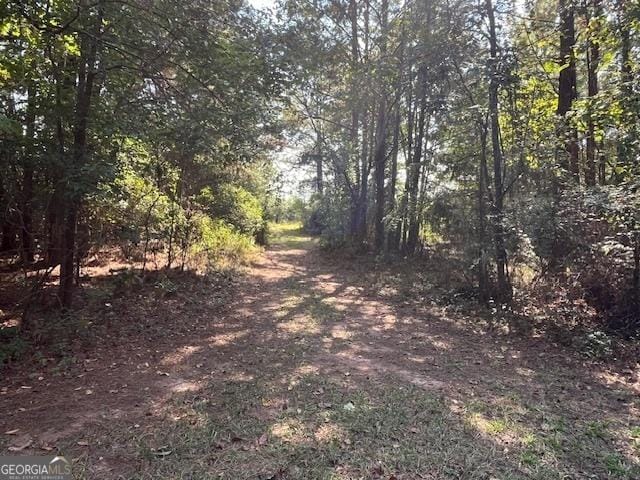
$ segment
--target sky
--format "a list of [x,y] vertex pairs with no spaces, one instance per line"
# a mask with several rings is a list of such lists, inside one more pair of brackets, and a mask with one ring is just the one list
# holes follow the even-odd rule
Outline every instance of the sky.
[[[312,173],[309,168],[297,165],[297,160],[301,151],[299,147],[294,145],[287,145],[282,150],[270,152],[271,157],[274,165],[281,174],[283,185],[282,193],[285,198],[297,196],[305,196],[309,193],[300,187],[310,175]],[[246,0],[250,5],[259,10],[266,10],[275,8],[276,0]]]
[[[313,169],[297,165],[297,160],[301,151],[300,146],[290,145],[279,151],[272,152],[271,156],[275,166],[281,173],[284,185],[284,189],[282,193],[287,197],[296,196],[300,195],[305,196],[304,189],[299,189],[305,180],[314,175]],[[277,0],[246,0],[250,5],[259,10],[267,10],[275,8]],[[515,11],[524,13],[524,0],[514,0]]]

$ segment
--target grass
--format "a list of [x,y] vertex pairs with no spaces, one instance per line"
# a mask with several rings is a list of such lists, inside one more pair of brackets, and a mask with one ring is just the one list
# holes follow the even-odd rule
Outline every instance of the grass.
[[[216,396],[215,387],[196,396],[175,397],[173,406],[176,419],[151,434],[118,441],[136,445],[135,457],[144,459],[144,466],[132,479],[172,478],[350,480],[366,478],[504,479],[616,478],[631,479],[640,474],[619,453],[610,451],[601,444],[592,444],[592,439],[578,432],[567,435],[566,442],[577,458],[568,459],[566,450],[557,451],[546,444],[545,434],[531,434],[519,437],[518,419],[495,419],[487,422],[488,429],[480,428],[453,411],[447,399],[413,387],[371,384],[367,388],[357,387],[349,380],[310,373],[287,385],[282,385],[274,374],[272,378],[231,384],[223,388],[223,404],[207,400]],[[507,449],[496,437],[515,433],[516,440]],[[571,477],[580,473],[581,465],[587,465],[598,477]],[[269,411],[266,415],[257,414],[262,410]]]
[[269,223],[268,228],[268,243],[283,249],[303,249],[308,248],[317,243],[317,239],[303,231],[302,223],[297,222],[290,222],[286,223]]
[[[467,378],[460,374],[474,367],[465,356],[476,343],[458,343],[454,329],[448,333],[452,348],[438,351],[437,362],[447,367],[442,375],[451,388],[443,390],[415,386],[390,368],[387,375],[376,375],[324,363],[320,354],[347,353],[352,345],[367,346],[375,354],[371,361],[401,366],[408,365],[379,354],[386,345],[381,339],[395,334],[386,329],[383,337],[367,336],[344,321],[355,314],[376,316],[375,310],[356,312],[353,303],[344,311],[335,307],[336,294],[329,289],[315,288],[318,274],[328,274],[323,263],[294,263],[305,256],[294,250],[310,248],[316,241],[304,234],[296,224],[270,226],[275,260],[296,274],[271,278],[271,290],[255,300],[258,306],[278,307],[228,317],[208,334],[232,334],[238,328],[261,340],[243,345],[239,335],[226,344],[202,345],[210,358],[197,358],[197,362],[211,360],[210,369],[191,371],[189,380],[200,381],[194,391],[175,391],[159,402],[149,402],[144,418],[105,421],[58,446],[61,452],[72,452],[76,478],[279,480],[419,480],[482,480],[640,479],[640,424],[621,426],[612,413],[603,411],[600,419],[580,410],[579,399],[556,397],[553,391],[541,398],[533,383],[520,389],[499,389],[500,373],[489,371],[472,379],[486,389],[468,389]],[[180,304],[182,322],[214,292],[209,286],[185,292],[183,283],[170,297]],[[560,381],[556,372],[531,370],[531,382]],[[411,333],[429,333],[425,319],[411,326]],[[398,349],[413,352],[406,331],[396,337],[408,343]],[[339,286],[354,286],[336,274],[330,278]],[[188,367],[183,363],[167,380],[177,379]],[[78,440],[87,441],[89,448],[78,449]],[[363,304],[371,301],[357,297]]]

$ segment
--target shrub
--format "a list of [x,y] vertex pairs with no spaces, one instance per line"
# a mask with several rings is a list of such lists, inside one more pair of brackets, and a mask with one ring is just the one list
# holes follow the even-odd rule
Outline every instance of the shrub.
[[27,343],[23,337],[19,335],[19,331],[17,327],[6,327],[4,328],[0,328],[0,368],[5,364],[9,363],[18,359],[23,352],[27,349]]
[[347,238],[348,226],[346,223],[349,217],[349,208],[347,199],[339,195],[333,195],[331,196],[319,196],[312,198],[304,219],[303,226],[304,230],[310,233],[321,236],[321,246],[324,248],[338,248],[344,245]]
[[535,253],[541,260],[541,273],[548,282],[561,284],[567,292],[567,301],[574,303],[585,301],[594,309],[599,319],[600,327],[631,334],[639,328],[640,244],[640,189],[638,185],[623,184],[584,190],[579,188],[564,191],[558,202],[552,202],[552,198],[533,198],[522,212],[521,225],[530,239]]
[[229,225],[233,226],[241,233],[249,235],[255,235],[264,228],[265,224],[263,208],[258,198],[244,188],[234,185],[223,185],[215,189],[207,187],[201,191],[197,198],[198,203],[200,203],[212,218],[224,220]]
[[220,219],[212,219],[203,213],[194,218],[197,230],[197,237],[191,249],[191,253],[196,257],[204,257],[207,269],[214,269],[234,267],[247,262],[257,250],[256,246],[252,238],[242,234]]

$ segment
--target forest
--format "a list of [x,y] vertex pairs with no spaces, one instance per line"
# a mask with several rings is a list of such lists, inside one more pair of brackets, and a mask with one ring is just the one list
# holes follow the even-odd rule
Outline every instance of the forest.
[[304,480],[531,479],[640,479],[640,2],[617,0],[0,0],[0,454],[5,455],[57,455],[67,459],[75,478]]

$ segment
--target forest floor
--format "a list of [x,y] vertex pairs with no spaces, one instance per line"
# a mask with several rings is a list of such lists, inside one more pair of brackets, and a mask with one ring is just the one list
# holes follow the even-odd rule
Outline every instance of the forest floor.
[[45,353],[5,369],[0,386],[0,452],[44,454],[58,452],[72,458],[76,478],[197,479],[265,480],[288,479],[575,479],[640,478],[640,383],[637,369],[618,369],[590,361],[536,336],[509,335],[479,327],[475,320],[446,305],[406,295],[402,287],[412,280],[400,271],[389,271],[368,258],[348,259],[320,251],[315,240],[293,229],[285,230],[239,281],[219,285],[186,275],[169,286],[119,290],[102,297],[91,322],[104,324],[104,333],[91,344],[60,359]]

